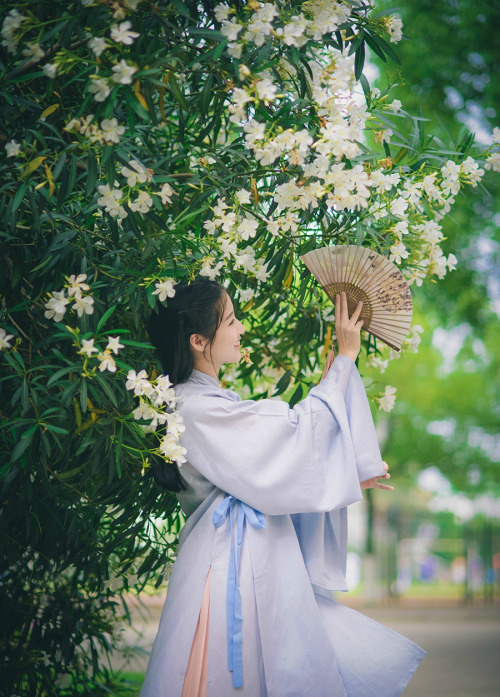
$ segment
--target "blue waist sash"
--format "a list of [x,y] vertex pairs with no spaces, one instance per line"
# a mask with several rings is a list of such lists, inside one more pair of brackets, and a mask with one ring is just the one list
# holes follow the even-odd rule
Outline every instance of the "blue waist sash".
[[[228,668],[233,674],[233,687],[237,688],[243,686],[242,663],[242,620],[241,597],[239,586],[239,563],[244,523],[246,519],[254,529],[263,529],[266,525],[265,516],[260,512],[231,495],[227,494],[223,500],[215,510],[212,519],[213,524],[217,528],[223,525],[229,514],[231,543],[229,559],[227,582],[227,633],[228,655]],[[237,517],[236,548],[234,537],[235,508]]]

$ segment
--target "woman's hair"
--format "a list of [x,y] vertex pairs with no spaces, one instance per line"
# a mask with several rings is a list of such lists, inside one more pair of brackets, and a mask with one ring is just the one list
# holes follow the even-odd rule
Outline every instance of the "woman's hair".
[[[193,355],[190,346],[190,335],[199,334],[209,341],[203,353],[206,359],[205,350],[211,349],[218,329],[222,321],[227,296],[225,289],[220,283],[206,279],[194,281],[190,283],[182,282],[175,286],[175,294],[173,298],[169,298],[166,305],[158,304],[148,318],[147,329],[151,342],[156,349],[164,374],[168,375],[174,387],[178,384],[185,382],[190,376],[194,367]],[[155,457],[150,468],[152,475],[160,486],[171,491],[179,491],[186,488],[176,464]]]

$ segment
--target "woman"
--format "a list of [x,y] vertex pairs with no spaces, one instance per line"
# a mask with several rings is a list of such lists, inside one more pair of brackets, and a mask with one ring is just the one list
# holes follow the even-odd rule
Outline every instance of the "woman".
[[242,400],[237,393],[218,384],[220,366],[239,361],[243,327],[223,286],[211,280],[176,286],[176,295],[149,318],[149,333],[181,402],[177,407],[186,425],[179,442],[188,450],[180,474],[176,466],[166,462],[160,475],[164,485],[176,491],[187,521],[180,535],[178,556],[170,577],[167,597],[140,697],[265,697],[398,697],[426,652],[411,641],[333,600],[333,591],[347,590],[345,575],[347,540],[347,506],[362,498],[362,488],[393,488],[376,480],[390,477],[382,460],[364,387],[354,362],[360,349],[361,302],[349,320],[345,295],[336,298],[335,326],[339,355],[328,355],[322,380],[292,409],[281,399]]

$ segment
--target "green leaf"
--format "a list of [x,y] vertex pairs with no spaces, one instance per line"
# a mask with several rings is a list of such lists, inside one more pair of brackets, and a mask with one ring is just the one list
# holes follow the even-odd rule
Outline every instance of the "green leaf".
[[283,393],[288,387],[292,374],[291,370],[286,370],[284,374],[280,379],[277,384],[274,392],[272,396],[277,396]]
[[365,57],[365,46],[363,41],[356,50],[355,57],[355,78],[359,81],[363,71]]
[[117,307],[116,304],[108,308],[108,309],[100,319],[96,329],[96,334],[99,334],[100,331],[106,322],[113,313]]
[[44,426],[47,430],[48,430],[52,432],[64,435],[66,435],[70,432],[68,430],[46,422],[39,425]]
[[181,107],[186,111],[190,110],[189,109],[188,105],[182,92],[172,71],[169,75],[168,84],[175,98]]
[[117,402],[116,397],[111,388],[104,377],[96,372],[95,378],[113,405],[117,408]]
[[57,382],[59,378],[72,372],[77,372],[78,368],[72,364],[71,366],[67,366],[59,370],[51,376],[47,383],[48,387]]
[[15,213],[19,207],[24,197],[26,191],[27,185],[24,181],[17,191],[13,199],[12,204],[11,214]]
[[86,197],[92,197],[94,194],[96,189],[97,175],[97,161],[93,152],[89,152],[87,160],[87,177],[85,193]]

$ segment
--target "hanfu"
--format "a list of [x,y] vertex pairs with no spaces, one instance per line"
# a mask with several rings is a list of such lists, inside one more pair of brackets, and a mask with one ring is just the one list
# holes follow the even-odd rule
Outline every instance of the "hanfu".
[[178,494],[181,506],[188,517],[180,535],[178,556],[171,574],[166,600],[140,697],[186,697],[183,686],[202,606],[208,614],[203,697],[213,697],[396,697],[401,694],[426,652],[406,638],[334,600],[332,591],[346,591],[347,506],[362,498],[360,482],[385,473],[365,389],[354,362],[348,356],[337,355],[325,378],[291,409],[286,402],[274,399],[242,400],[236,392],[219,387],[216,378],[197,370],[174,390],[184,400],[177,406],[186,427],[179,440],[188,452],[180,471],[189,488]]

